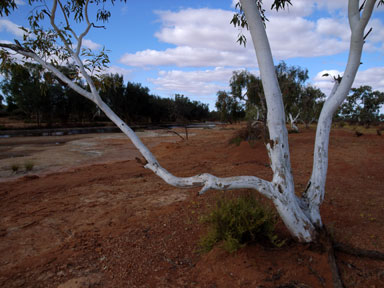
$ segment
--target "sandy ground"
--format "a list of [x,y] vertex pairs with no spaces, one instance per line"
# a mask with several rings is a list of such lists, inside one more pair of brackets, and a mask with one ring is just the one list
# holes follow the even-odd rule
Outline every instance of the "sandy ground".
[[[48,173],[63,171],[67,169],[92,164],[114,162],[120,160],[132,160],[140,156],[139,153],[123,133],[107,133],[103,134],[91,134],[59,136],[39,137],[24,137],[0,138],[0,181],[6,181],[19,178],[29,174],[37,175],[41,176]],[[166,142],[175,142],[180,138],[166,130],[152,130],[154,131],[137,132],[138,135],[150,148],[159,143]],[[25,163],[33,163],[32,173],[26,173]],[[12,166],[16,165],[19,167],[17,172],[13,171]]]
[[[293,242],[282,224],[278,224],[278,235],[288,240],[282,248],[266,247],[260,244],[249,245],[230,255],[219,247],[206,254],[197,253],[197,244],[206,227],[199,219],[224,195],[255,193],[244,190],[232,192],[208,191],[204,196],[197,196],[198,189],[182,189],[169,186],[135,160],[138,155],[129,140],[119,133],[91,135],[0,139],[0,165],[1,171],[0,196],[0,287],[317,287],[332,287],[332,278],[326,254],[311,245],[303,245]],[[326,198],[322,207],[323,219],[337,241],[363,248],[384,251],[384,193],[384,137],[371,134],[356,137],[353,131],[337,129],[331,133],[330,158]],[[178,176],[190,176],[207,171],[218,176],[255,175],[267,179],[272,177],[263,143],[229,145],[228,140],[235,133],[238,125],[211,129],[191,129],[190,141],[183,141],[178,137],[165,131],[147,132],[140,135],[165,167]],[[337,258],[346,287],[384,287],[384,263],[337,253]],[[300,134],[290,134],[290,145],[296,189],[303,192],[311,170],[313,143],[315,131],[303,129]],[[26,161],[33,161],[35,165],[31,172],[25,172],[23,166]],[[20,163],[20,171],[13,173],[10,168],[15,163]],[[267,205],[268,201],[255,194]]]

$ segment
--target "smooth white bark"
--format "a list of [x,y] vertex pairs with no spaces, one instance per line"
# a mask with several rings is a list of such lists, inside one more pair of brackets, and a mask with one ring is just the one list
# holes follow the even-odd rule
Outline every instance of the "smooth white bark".
[[271,167],[273,172],[273,178],[272,182],[275,188],[281,195],[278,200],[274,201],[275,206],[284,223],[288,228],[292,235],[301,241],[312,241],[315,234],[315,229],[305,213],[300,209],[298,201],[294,193],[294,183],[291,170],[288,137],[288,133],[286,127],[284,106],[269,43],[264,26],[258,10],[256,1],[252,0],[239,0],[245,13],[245,14],[255,50],[264,91],[267,107],[267,124],[269,132],[269,139],[266,145],[271,163]]
[[353,0],[349,0],[349,18],[352,35],[351,35],[349,55],[347,65],[343,76],[339,84],[337,79],[330,95],[325,102],[318,121],[314,151],[314,156],[312,174],[304,198],[309,207],[311,221],[316,225],[321,227],[322,223],[319,211],[319,207],[323,201],[325,192],[325,187],[328,164],[328,152],[329,138],[333,115],[337,109],[346,98],[348,96],[359,67],[364,43],[364,31],[373,10],[375,2],[374,0],[368,0],[365,5],[361,19],[359,15],[359,1]]
[[[300,241],[309,242],[315,239],[316,235],[315,229],[322,226],[319,208],[324,198],[325,185],[328,162],[328,155],[329,135],[332,122],[332,117],[337,108],[347,96],[350,90],[359,66],[364,40],[364,30],[371,16],[375,1],[368,0],[360,17],[359,0],[350,0],[348,9],[350,26],[352,32],[349,57],[345,72],[341,81],[336,81],[332,91],[325,103],[317,127],[312,175],[302,199],[298,198],[295,194],[293,177],[291,172],[290,157],[283,101],[276,74],[268,39],[255,0],[240,0],[249,26],[259,66],[267,107],[267,125],[270,133],[266,145],[270,159],[273,177],[271,182],[252,176],[242,176],[221,178],[208,174],[201,174],[190,177],[177,177],[162,167],[154,156],[129,126],[125,123],[103,102],[90,76],[86,71],[79,55],[83,38],[89,31],[92,25],[89,21],[87,13],[88,0],[85,6],[85,17],[88,25],[79,38],[71,28],[70,31],[79,42],[74,52],[55,24],[55,14],[57,6],[60,2],[54,0],[50,17],[51,23],[79,68],[91,91],[86,91],[68,78],[52,65],[47,63],[32,51],[17,45],[0,43],[0,47],[5,47],[32,59],[54,74],[78,93],[94,102],[130,139],[143,156],[146,162],[145,167],[151,170],[168,184],[178,187],[186,188],[191,187],[202,187],[200,195],[209,189],[226,190],[243,188],[256,190],[273,201],[278,212],[289,231]],[[295,123],[291,114],[291,122]]]
[[292,131],[293,130],[297,132],[299,131],[299,130],[295,123],[296,123],[297,120],[300,114],[300,112],[299,112],[294,119],[291,113],[289,113],[289,118]]

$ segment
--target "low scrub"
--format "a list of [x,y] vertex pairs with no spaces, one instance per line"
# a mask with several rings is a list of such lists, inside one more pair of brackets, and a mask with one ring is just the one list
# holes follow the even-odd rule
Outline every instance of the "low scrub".
[[18,164],[12,164],[11,167],[12,172],[17,173],[20,168],[20,165]]
[[246,127],[242,128],[234,133],[234,135],[230,138],[229,143],[229,144],[233,144],[239,146],[242,141],[247,141],[251,144],[256,141],[264,138],[264,125],[262,122],[258,122],[252,123],[249,122]]
[[202,218],[203,223],[208,223],[209,227],[208,233],[199,240],[200,251],[204,253],[210,251],[216,243],[221,243],[222,247],[229,252],[234,252],[248,243],[258,241],[270,243],[276,246],[284,245],[284,241],[279,240],[275,232],[275,226],[278,218],[275,213],[271,210],[262,206],[253,196],[241,196],[233,199],[222,198],[218,201],[215,208],[207,215]]
[[24,167],[27,172],[32,171],[35,164],[31,161],[28,161],[24,163]]

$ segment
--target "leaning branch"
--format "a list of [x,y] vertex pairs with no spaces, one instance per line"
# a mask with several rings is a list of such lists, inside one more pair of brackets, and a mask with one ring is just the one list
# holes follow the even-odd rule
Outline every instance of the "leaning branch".
[[42,60],[38,55],[31,51],[29,51],[22,47],[14,44],[10,44],[0,43],[0,47],[7,48],[12,50],[26,57],[31,58],[56,75],[60,79],[81,95],[95,102],[99,107],[131,140],[136,147],[141,153],[147,162],[145,167],[151,170],[157,175],[170,185],[182,188],[199,187],[203,187],[198,194],[202,194],[211,189],[221,190],[242,189],[255,189],[268,198],[277,198],[278,196],[270,182],[254,176],[241,176],[224,178],[220,178],[210,174],[202,174],[190,177],[176,177],[160,165],[155,157],[141,141],[129,126],[124,123],[99,97],[83,89],[74,83],[56,68]]
[[171,174],[157,163],[147,163],[144,167],[153,171],[157,175],[170,185],[182,188],[202,187],[199,193],[200,195],[205,193],[208,189],[222,190],[245,189],[254,189],[258,191],[263,195],[270,199],[277,197],[275,193],[271,182],[259,178],[254,176],[241,176],[222,178],[206,173],[190,177],[177,177]]
[[91,93],[77,85],[70,79],[57,69],[57,68],[50,64],[44,61],[44,60],[31,50],[21,46],[21,45],[2,43],[0,43],[0,47],[4,48],[9,49],[26,57],[34,60],[45,68],[53,73],[61,80],[65,83],[72,89],[81,95],[92,101],[93,101],[93,96]]

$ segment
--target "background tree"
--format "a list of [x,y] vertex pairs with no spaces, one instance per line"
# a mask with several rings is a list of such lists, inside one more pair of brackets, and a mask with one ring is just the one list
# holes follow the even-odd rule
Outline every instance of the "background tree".
[[300,91],[300,96],[297,102],[296,101],[297,109],[300,114],[300,119],[305,125],[308,128],[310,124],[318,119],[325,100],[325,94],[319,89],[309,85],[310,86],[303,87],[301,93]]
[[238,120],[243,118],[245,114],[241,104],[239,102],[235,97],[231,97],[226,91],[218,91],[217,94],[217,100],[215,105],[220,116],[220,121],[232,123]]
[[39,126],[43,116],[43,111],[44,113],[47,99],[47,92],[44,88],[41,81],[43,70],[40,65],[29,63],[25,63],[25,65],[15,64],[9,65],[8,68],[3,70],[5,78],[1,83],[1,88],[7,99],[10,110],[15,110],[17,109],[24,114],[27,118],[35,120],[38,126]]
[[247,119],[251,121],[258,120],[265,122],[267,114],[261,79],[257,77],[248,71],[245,70],[241,71],[234,71],[229,84],[231,88],[231,96],[234,97],[237,101],[241,101],[245,102],[245,114]]
[[380,109],[384,102],[384,93],[379,91],[372,91],[372,87],[368,86],[361,86],[358,88],[352,88],[352,94],[344,101],[339,110],[338,117],[342,119],[351,123],[357,123],[368,127],[372,124],[378,123],[381,119],[380,114]]
[[[308,70],[297,66],[289,66],[284,62],[280,62],[275,68],[279,84],[282,91],[285,113],[291,116],[292,120],[297,117],[308,126],[312,122],[319,117],[324,97],[326,96],[320,90],[305,83],[308,79]],[[267,114],[265,98],[263,89],[262,80],[249,72],[245,70],[241,71],[234,71],[230,81],[231,92],[230,95],[239,101],[245,101],[246,118],[250,120],[262,120],[266,126]]]

